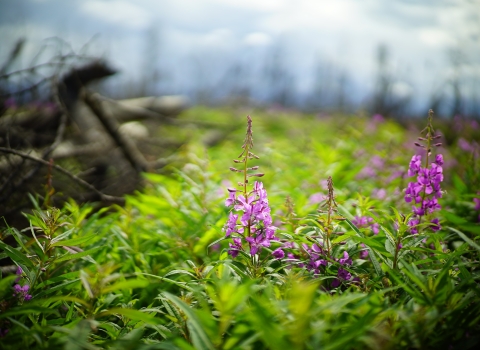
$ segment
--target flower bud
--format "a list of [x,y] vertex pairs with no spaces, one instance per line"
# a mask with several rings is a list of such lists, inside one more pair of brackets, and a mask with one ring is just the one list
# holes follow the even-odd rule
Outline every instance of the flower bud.
[[442,146],[442,143],[438,143],[434,144],[435,147],[439,147]]
[[421,144],[417,142],[415,142],[414,145],[418,147],[424,148],[425,147]]

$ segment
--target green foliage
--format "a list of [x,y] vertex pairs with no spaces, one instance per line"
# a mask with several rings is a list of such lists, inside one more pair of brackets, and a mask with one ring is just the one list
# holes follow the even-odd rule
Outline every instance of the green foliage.
[[[1,235],[0,256],[2,264],[22,268],[20,274],[4,269],[0,281],[0,348],[79,349],[445,349],[474,349],[480,342],[480,299],[479,274],[480,228],[473,198],[477,198],[479,159],[465,156],[455,146],[445,150],[445,159],[457,155],[458,164],[446,167],[440,231],[428,231],[429,223],[419,224],[420,235],[409,234],[411,207],[404,202],[402,191],[407,185],[403,176],[414,150],[405,140],[413,136],[393,121],[376,122],[362,117],[348,116],[325,117],[259,112],[254,117],[255,150],[261,157],[257,162],[262,168],[278,237],[295,243],[299,247],[328,239],[329,264],[319,275],[308,271],[299,264],[309,256],[306,250],[290,262],[277,260],[270,254],[283,243],[275,242],[254,259],[244,251],[235,260],[227,253],[228,245],[223,228],[228,216],[224,201],[234,179],[227,170],[243,139],[243,120],[230,111],[195,108],[179,118],[204,120],[205,129],[167,127],[172,133],[187,134],[191,141],[178,150],[177,161],[157,174],[144,174],[146,186],[142,191],[127,197],[125,206],[97,210],[94,205],[69,202],[62,208],[42,208],[35,202],[35,210],[25,215],[31,224],[25,229],[6,226]],[[329,195],[324,183],[330,175],[335,183],[336,213],[331,217],[317,212],[321,204],[317,197]],[[341,266],[338,260],[346,251],[354,263],[346,269],[358,280],[331,287]],[[216,132],[209,125],[224,125],[227,137],[206,150],[202,143],[206,134]],[[30,298],[14,296],[14,284],[27,285]],[[366,215],[372,220],[365,226],[355,224],[355,219]]]

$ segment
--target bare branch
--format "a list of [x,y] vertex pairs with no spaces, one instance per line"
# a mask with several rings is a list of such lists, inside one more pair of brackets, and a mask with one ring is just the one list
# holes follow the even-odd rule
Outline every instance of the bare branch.
[[51,167],[56,170],[66,175],[80,185],[96,193],[103,201],[123,205],[125,202],[124,198],[112,196],[105,194],[97,189],[93,186],[82,179],[73,174],[64,168],[59,166],[55,164],[51,164],[47,161],[27,154],[16,150],[0,147],[0,152],[17,155],[25,159],[33,161],[45,166]]
[[101,106],[101,101],[93,94],[84,89],[83,88],[82,95],[83,99],[92,112],[96,115],[107,131],[121,150],[134,169],[138,172],[146,171],[149,168],[148,163],[141,152],[137,148],[135,144],[126,136],[119,132],[119,125],[115,119],[103,110]]

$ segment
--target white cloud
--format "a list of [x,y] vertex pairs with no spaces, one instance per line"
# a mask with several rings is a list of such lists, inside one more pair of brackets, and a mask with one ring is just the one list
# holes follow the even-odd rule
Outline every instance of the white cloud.
[[438,28],[423,28],[425,29],[420,29],[418,34],[421,42],[428,46],[437,48],[442,47],[446,47],[452,44],[454,41],[448,33],[442,29]]
[[246,45],[253,46],[266,46],[270,44],[271,44],[272,40],[271,36],[265,33],[261,32],[253,32],[244,37],[243,41]]
[[284,7],[289,1],[287,0],[215,0],[212,2],[216,2],[218,4],[247,9],[264,12],[269,11],[273,11],[278,10]]
[[143,29],[149,26],[152,18],[148,11],[143,8],[138,6],[133,1],[119,0],[109,1],[89,0],[80,4],[82,10],[87,14],[98,18],[104,21],[128,27],[132,29]]
[[226,28],[220,28],[209,32],[199,38],[200,39],[199,43],[203,46],[220,47],[229,47],[232,42],[233,38],[233,34],[231,30]]
[[392,91],[393,95],[399,98],[406,98],[412,95],[413,91],[413,89],[409,84],[405,82],[400,81],[395,83],[394,83],[392,87]]

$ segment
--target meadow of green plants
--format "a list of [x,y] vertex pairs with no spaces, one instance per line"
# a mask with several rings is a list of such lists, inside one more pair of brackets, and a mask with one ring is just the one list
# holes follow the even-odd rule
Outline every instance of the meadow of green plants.
[[31,223],[29,227],[9,227],[7,221],[0,240],[0,257],[4,265],[16,265],[16,272],[2,274],[0,282],[0,348],[7,349],[466,349],[480,345],[480,288],[479,284],[480,220],[480,128],[477,122],[458,118],[446,121],[426,116],[420,120],[400,123],[377,116],[340,115],[318,116],[278,111],[249,111],[252,120],[246,118],[247,112],[195,107],[178,118],[203,120],[233,131],[210,148],[203,146],[205,138],[215,137],[215,131],[188,125],[182,128],[165,126],[167,132],[190,139],[177,153],[176,160],[158,174],[146,173],[144,189],[126,198],[126,205],[99,209],[94,203],[80,205],[70,200],[62,209],[45,206],[32,193],[32,211],[25,214]]

